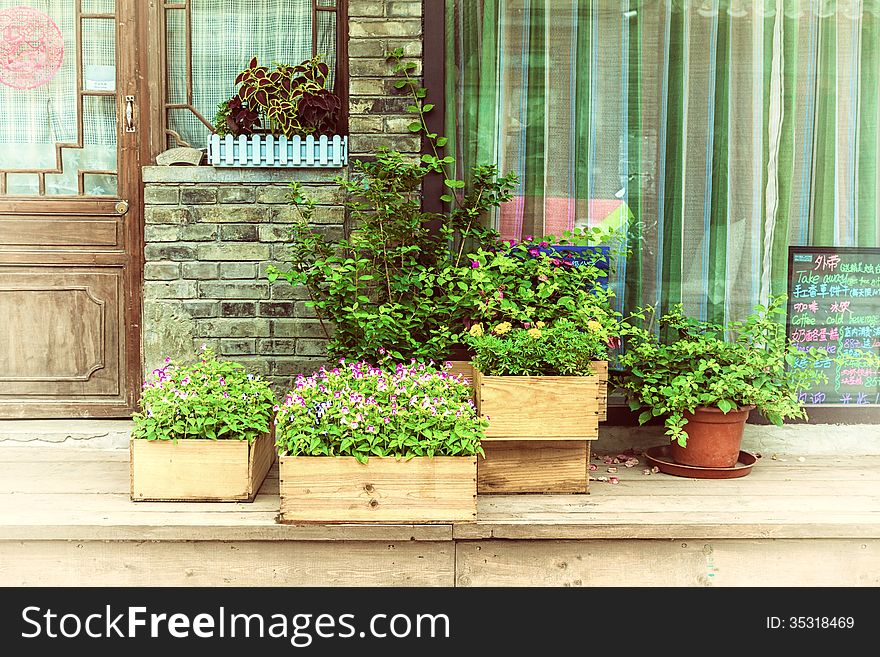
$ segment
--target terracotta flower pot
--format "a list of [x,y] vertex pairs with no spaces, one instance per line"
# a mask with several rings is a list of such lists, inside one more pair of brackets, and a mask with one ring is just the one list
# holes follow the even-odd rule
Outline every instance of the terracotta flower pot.
[[693,414],[684,413],[687,423],[684,428],[688,435],[686,447],[681,447],[676,440],[672,442],[670,454],[677,463],[696,467],[721,468],[735,466],[738,460],[746,421],[753,407],[749,406],[733,410],[725,414],[718,407],[698,407]]

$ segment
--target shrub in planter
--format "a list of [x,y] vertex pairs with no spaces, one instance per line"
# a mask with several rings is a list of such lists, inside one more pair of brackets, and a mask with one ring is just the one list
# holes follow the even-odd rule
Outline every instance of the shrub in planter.
[[422,363],[397,364],[378,367],[359,361],[348,363],[340,359],[339,366],[296,378],[295,387],[277,408],[275,435],[280,460],[281,522],[440,522],[475,518],[476,474],[476,456],[483,454],[481,444],[486,424],[476,413],[469,386],[461,378]]
[[[647,307],[635,313],[625,329],[626,352],[620,358],[621,371],[612,377],[612,383],[626,395],[632,410],[641,411],[638,421],[642,424],[661,417],[671,442],[671,456],[679,463],[700,467],[730,467],[736,464],[748,411],[755,409],[774,425],[782,425],[786,418],[807,418],[806,410],[798,399],[798,392],[807,389],[824,378],[822,370],[811,366],[818,359],[828,359],[827,354],[815,349],[803,353],[787,338],[784,320],[785,296],[773,297],[767,306],[757,305],[745,320],[719,324],[686,316],[680,304],[658,318],[653,307]],[[732,438],[722,451],[711,445],[725,436]],[[709,460],[697,458],[705,454]],[[710,442],[703,447],[703,438]]]
[[273,407],[276,401],[268,382],[257,375],[249,373],[238,363],[217,359],[212,350],[203,348],[200,357],[192,363],[173,362],[169,359],[144,382],[140,403],[141,411],[135,414],[131,443],[131,495],[133,500],[240,500],[253,499],[274,460],[272,433]]
[[468,340],[473,349],[474,385],[478,410],[489,422],[486,437],[486,458],[478,467],[478,488],[480,492],[588,492],[589,441],[598,438],[598,429],[607,401],[607,361],[610,337],[608,329],[596,320],[587,320],[584,327],[569,319],[559,319],[548,324],[543,321],[519,323],[502,322],[487,329],[477,323],[470,329]]

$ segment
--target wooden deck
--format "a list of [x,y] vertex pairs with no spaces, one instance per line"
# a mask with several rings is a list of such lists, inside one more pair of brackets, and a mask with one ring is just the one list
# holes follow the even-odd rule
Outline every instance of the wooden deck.
[[[289,526],[276,523],[279,506],[277,469],[274,465],[254,503],[132,503],[129,499],[129,451],[47,447],[4,447],[0,453],[0,585],[235,586],[880,586],[880,455],[761,458],[746,477],[725,480],[693,479],[643,472],[644,460],[632,469],[618,465],[619,484],[592,480],[588,495],[488,495],[478,498],[478,522],[449,525],[379,525]],[[599,467],[592,475],[609,477],[601,461],[593,460]]]

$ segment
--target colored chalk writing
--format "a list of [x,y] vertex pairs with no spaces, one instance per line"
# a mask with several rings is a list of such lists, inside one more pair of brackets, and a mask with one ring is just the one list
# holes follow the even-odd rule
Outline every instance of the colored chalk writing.
[[787,329],[788,335],[801,351],[817,348],[825,350],[829,357],[814,364],[806,359],[796,361],[793,367],[818,367],[825,371],[828,381],[798,395],[805,405],[880,405],[880,294],[880,248],[846,247],[789,247]]

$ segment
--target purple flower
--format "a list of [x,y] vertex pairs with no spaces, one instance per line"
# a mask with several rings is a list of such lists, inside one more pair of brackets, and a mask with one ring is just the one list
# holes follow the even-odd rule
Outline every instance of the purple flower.
[[475,269],[480,267],[480,263],[479,262],[475,260],[471,260],[471,268]]
[[540,243],[540,247],[543,248],[547,248],[549,247],[549,243],[545,241],[543,241]]
[[533,257],[537,257],[541,254],[538,248],[529,248],[528,253]]
[[529,242],[533,241],[534,237],[531,235],[526,235],[524,239]]

